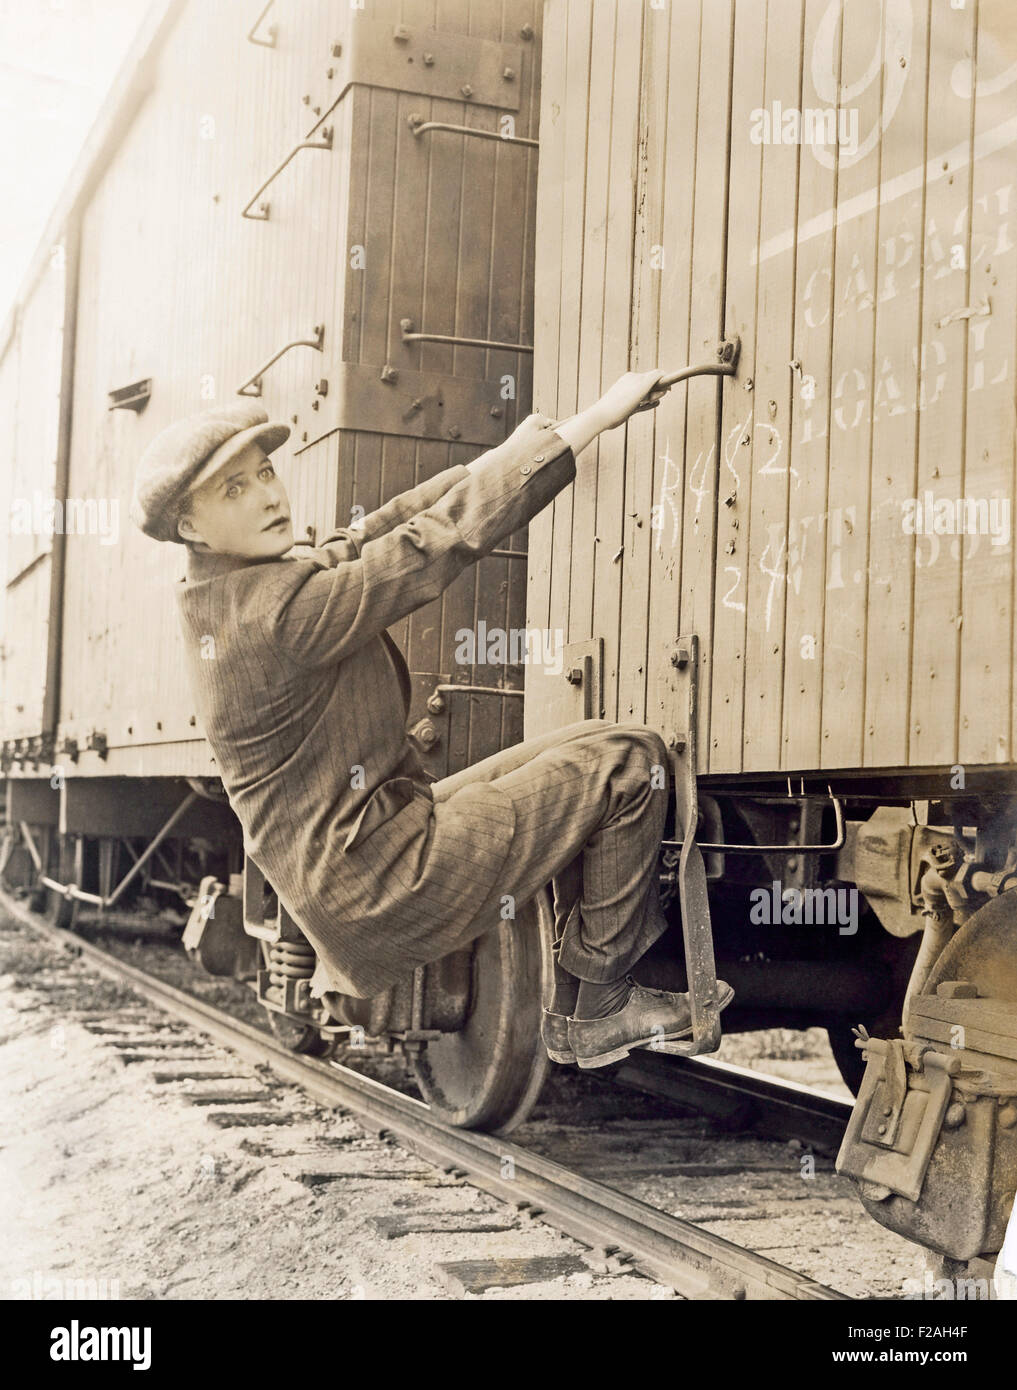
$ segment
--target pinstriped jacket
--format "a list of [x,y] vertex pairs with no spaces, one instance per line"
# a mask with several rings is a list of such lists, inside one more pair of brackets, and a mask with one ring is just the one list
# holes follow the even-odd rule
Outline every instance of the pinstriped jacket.
[[525,524],[576,476],[572,449],[541,417],[529,416],[507,441],[483,455],[479,471],[454,466],[396,497],[365,517],[359,527],[338,530],[317,548],[296,548],[280,559],[264,561],[191,551],[178,599],[189,673],[200,718],[250,855],[317,950],[331,989],[365,998],[393,986],[413,968],[444,956],[488,900],[497,900],[498,874],[510,851],[515,820],[511,801],[490,784],[470,785],[435,805],[427,776],[405,731],[410,695],[409,671],[386,627],[438,596],[455,576]]

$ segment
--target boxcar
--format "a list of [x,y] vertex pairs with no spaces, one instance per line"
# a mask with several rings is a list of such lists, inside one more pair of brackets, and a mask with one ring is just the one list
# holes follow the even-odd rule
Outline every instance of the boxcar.
[[[2,674],[7,877],[65,923],[80,906],[174,892],[193,908],[184,940],[208,967],[250,977],[275,1029],[296,1047],[318,1051],[352,1032],[405,1048],[428,1100],[456,1123],[506,1130],[527,1114],[547,1069],[536,1030],[549,924],[542,898],[473,949],[426,968],[381,998],[324,1002],[312,993],[313,954],[244,850],[185,686],[172,594],[182,557],[131,532],[125,518],[133,468],[148,439],[179,415],[250,394],[294,427],[282,461],[296,517],[309,539],[499,441],[532,406],[562,419],[631,367],[684,374],[664,403],[585,451],[574,482],[533,522],[398,627],[414,690],[407,729],[434,777],[575,719],[643,720],[664,734],[676,796],[660,874],[672,929],[647,960],[645,982],[692,991],[695,1053],[717,1047],[716,973],[736,986],[727,1028],[823,1025],[858,1102],[838,1162],[877,1219],[958,1260],[997,1249],[1017,1185],[1017,799],[1013,674],[1017,125],[1017,20],[1003,0],[368,0],[278,0],[241,21],[234,5],[162,0],[153,7],[52,219],[1,342],[0,389],[12,500]],[[493,629],[539,637],[492,653],[480,635]],[[62,525],[39,521],[55,496]]]

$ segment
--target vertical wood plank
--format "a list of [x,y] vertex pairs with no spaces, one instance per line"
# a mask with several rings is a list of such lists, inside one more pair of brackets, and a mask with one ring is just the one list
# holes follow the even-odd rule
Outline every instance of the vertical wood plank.
[[[735,6],[735,36],[732,75],[731,150],[728,203],[736,205],[739,215],[728,217],[725,298],[725,336],[739,335],[742,349],[737,379],[723,388],[720,445],[722,451],[717,510],[717,576],[714,607],[711,697],[710,770],[739,772],[742,761],[742,721],[745,678],[746,617],[746,577],[749,560],[747,523],[751,513],[753,475],[748,447],[754,428],[754,378],[759,355],[768,351],[768,344],[756,339],[757,252],[761,217],[762,142],[753,139],[753,113],[763,109],[767,22],[765,6]],[[672,530],[674,522],[660,510],[661,527]]]
[[975,65],[965,84],[963,72],[954,77],[964,90],[973,90],[974,124],[970,201],[971,217],[969,305],[990,306],[991,313],[968,319],[966,433],[963,486],[958,496],[971,499],[994,534],[979,533],[957,538],[961,554],[960,610],[964,618],[960,641],[958,762],[965,766],[1014,760],[1013,710],[1014,706],[1013,647],[1014,596],[1013,485],[1017,420],[1015,416],[1014,325],[1017,320],[1017,241],[1014,218],[1017,195],[1013,134],[1007,144],[999,148],[996,134],[1012,118],[1017,92],[1017,18],[1011,6],[980,0]]
[[[657,364],[672,371],[691,362],[690,322],[694,268],[694,215],[699,133],[699,94],[703,80],[704,27],[701,0],[684,0],[672,10],[667,56],[668,90],[668,124],[663,187],[661,191],[660,238],[664,259],[661,273]],[[644,656],[679,634],[688,455],[685,438],[689,420],[689,388],[682,384],[669,393],[654,413],[653,539]],[[659,666],[654,659],[648,673],[648,703],[651,716],[659,716],[662,696]],[[656,63],[657,57],[647,52],[647,61]],[[648,33],[647,45],[656,39]]]
[[[832,350],[832,286],[837,267],[833,229],[812,237],[799,235],[838,202],[838,170],[848,156],[836,141],[842,113],[841,50],[844,26],[859,27],[851,14],[835,27],[829,23],[829,7],[815,0],[806,0],[801,111],[832,110],[835,122],[831,144],[817,143],[803,123],[798,192],[793,353],[791,409],[786,456],[788,495],[787,577],[784,587],[785,656],[781,764],[785,770],[819,765],[826,584],[826,544],[829,453],[830,375]],[[875,102],[867,101],[862,114],[878,120],[878,88]]]
[[[959,550],[945,537],[912,536],[905,531],[903,503],[930,490],[937,496],[960,497],[964,443],[966,324],[937,325],[954,310],[968,304],[970,219],[968,211],[973,106],[954,89],[953,73],[958,62],[973,59],[975,7],[959,10],[931,5],[927,132],[926,192],[921,270],[920,364],[917,369],[908,352],[916,338],[914,321],[908,334],[897,304],[877,319],[872,498],[870,516],[872,557],[868,622],[865,765],[904,763],[910,754],[917,762],[953,761],[956,737],[960,596]],[[950,250],[954,243],[962,247],[962,265]]]
[[[764,144],[762,209],[756,338],[759,345],[754,375],[755,408],[751,447],[752,491],[747,544],[751,560],[746,578],[747,627],[743,729],[744,749],[743,770],[754,771],[780,767],[784,660],[784,587],[787,571],[788,469],[793,313],[795,295],[794,234],[797,218],[800,145]],[[801,108],[801,39],[804,8],[799,0],[771,0],[767,12],[765,108],[771,112],[776,101],[784,108]]]

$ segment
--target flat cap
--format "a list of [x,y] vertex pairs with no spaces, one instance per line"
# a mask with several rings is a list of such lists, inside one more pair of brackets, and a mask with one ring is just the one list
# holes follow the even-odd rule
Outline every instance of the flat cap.
[[267,455],[280,446],[290,435],[289,424],[270,421],[266,412],[253,404],[239,402],[213,408],[175,422],[152,439],[143,453],[137,470],[130,510],[131,520],[147,535],[161,541],[181,541],[176,526],[176,505],[187,491],[206,481],[250,443],[258,443]]

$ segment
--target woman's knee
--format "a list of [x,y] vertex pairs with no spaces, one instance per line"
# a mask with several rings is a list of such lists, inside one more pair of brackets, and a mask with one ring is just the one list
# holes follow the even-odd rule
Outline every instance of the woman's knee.
[[645,756],[650,766],[659,766],[666,769],[668,765],[667,749],[662,737],[658,732],[645,724],[637,723],[627,723],[614,726],[630,740],[638,756]]

